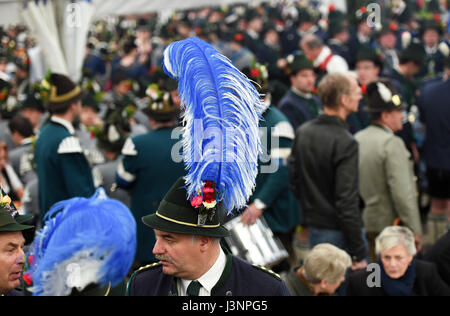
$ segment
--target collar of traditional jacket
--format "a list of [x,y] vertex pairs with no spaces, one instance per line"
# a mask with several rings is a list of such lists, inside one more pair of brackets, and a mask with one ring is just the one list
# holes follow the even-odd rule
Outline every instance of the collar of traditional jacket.
[[71,135],[73,135],[75,134],[75,130],[71,122],[68,121],[64,119],[58,117],[52,116],[51,119],[52,122],[59,124],[63,126],[69,131]]

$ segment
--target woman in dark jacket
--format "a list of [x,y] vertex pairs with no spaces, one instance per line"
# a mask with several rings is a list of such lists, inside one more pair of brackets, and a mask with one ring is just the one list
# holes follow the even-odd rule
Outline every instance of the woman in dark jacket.
[[450,290],[440,277],[434,264],[419,260],[414,258],[416,251],[413,233],[406,227],[392,226],[384,229],[380,235],[376,238],[376,252],[379,258],[378,263],[369,265],[366,270],[360,270],[351,274],[348,280],[347,291],[347,296],[450,296]]

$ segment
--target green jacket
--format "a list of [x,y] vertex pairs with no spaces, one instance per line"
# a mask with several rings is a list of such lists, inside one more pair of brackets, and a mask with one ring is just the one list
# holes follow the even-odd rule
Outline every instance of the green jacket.
[[409,227],[415,233],[421,233],[421,225],[418,207],[416,185],[411,157],[402,140],[386,128],[376,125],[371,125],[362,131],[357,133],[355,137],[359,144],[359,171],[360,181],[359,185],[360,193],[365,203],[363,218],[367,232],[380,233],[386,226],[392,226],[395,219],[400,218],[404,225]]
[[259,158],[258,174],[256,181],[256,188],[249,202],[258,200],[265,205],[263,215],[273,232],[286,233],[300,223],[300,208],[298,203],[291,192],[289,186],[289,178],[287,160],[291,151],[292,141],[294,137],[294,131],[290,123],[283,113],[274,107],[270,107],[264,114],[260,126],[262,133],[262,137],[263,155]]
[[95,193],[95,189],[93,181],[91,168],[83,152],[79,139],[74,136],[74,131],[73,127],[69,122],[52,117],[49,123],[44,126],[41,131],[36,143],[35,156],[39,185],[39,193],[40,209],[42,218],[49,209],[57,202],[75,197],[90,197]]
[[[180,177],[185,175],[184,165],[182,161],[174,161],[173,158],[179,159],[181,156],[172,157],[172,150],[178,154],[181,146],[178,138],[171,139],[173,128],[162,128],[151,132],[128,139],[125,144],[122,151],[123,159],[119,164],[116,177],[117,183],[120,187],[126,188],[131,190],[131,204],[130,208],[137,223],[137,231],[138,245],[135,261],[148,262],[155,260],[152,251],[156,240],[153,230],[142,222],[142,217],[150,214],[155,213],[161,201],[167,192],[176,181]],[[174,136],[181,136],[177,134]]]

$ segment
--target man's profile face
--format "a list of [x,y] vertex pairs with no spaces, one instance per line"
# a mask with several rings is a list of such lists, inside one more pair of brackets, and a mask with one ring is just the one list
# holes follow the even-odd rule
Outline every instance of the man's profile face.
[[163,273],[166,274],[185,279],[193,279],[193,275],[197,275],[201,252],[200,249],[200,241],[191,235],[173,233],[161,231],[155,229],[156,242],[152,252],[161,263],[163,267]]
[[11,291],[20,285],[20,279],[25,257],[24,253],[22,249],[25,241],[22,232],[1,232],[0,235],[0,295]]

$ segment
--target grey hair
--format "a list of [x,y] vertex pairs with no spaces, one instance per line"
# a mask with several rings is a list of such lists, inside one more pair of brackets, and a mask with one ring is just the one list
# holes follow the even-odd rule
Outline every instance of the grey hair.
[[[192,243],[195,243],[198,239],[202,237],[203,236],[197,235],[192,235],[192,240],[191,238]],[[213,243],[219,244],[221,240],[220,238],[210,237],[208,237],[212,239]]]
[[307,255],[303,267],[303,274],[306,280],[314,284],[319,283],[324,279],[330,283],[336,283],[344,276],[347,269],[352,264],[351,257],[344,251],[330,244],[323,243],[315,246]]
[[378,235],[375,241],[376,245],[375,246],[376,254],[379,256],[384,252],[394,247],[399,245],[403,245],[407,252],[413,257],[417,252],[415,244],[414,234],[409,228],[401,226],[388,226]]
[[305,45],[308,49],[320,48],[324,46],[324,44],[323,40],[319,37],[313,34],[307,34],[301,41],[301,45]]

